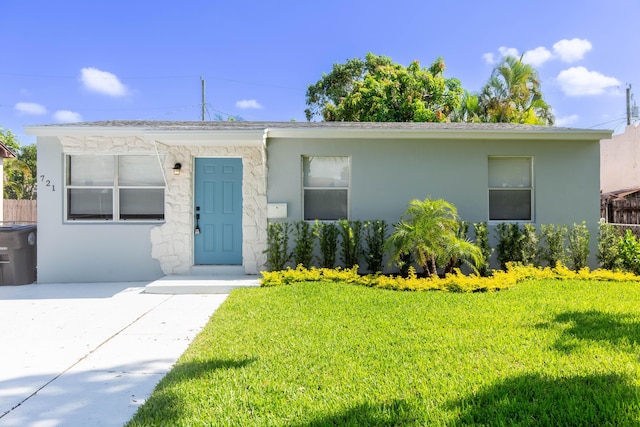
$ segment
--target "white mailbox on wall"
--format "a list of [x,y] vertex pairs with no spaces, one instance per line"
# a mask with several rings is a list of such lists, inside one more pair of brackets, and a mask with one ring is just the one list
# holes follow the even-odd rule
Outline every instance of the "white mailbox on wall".
[[287,203],[267,203],[267,219],[287,219]]

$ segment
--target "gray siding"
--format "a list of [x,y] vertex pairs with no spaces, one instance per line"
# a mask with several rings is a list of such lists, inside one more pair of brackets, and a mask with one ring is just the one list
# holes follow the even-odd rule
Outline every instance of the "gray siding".
[[301,155],[351,156],[350,219],[384,219],[391,224],[397,221],[411,199],[442,198],[454,204],[463,220],[470,222],[488,221],[488,156],[532,156],[534,160],[534,224],[571,224],[586,221],[591,233],[591,264],[594,268],[599,214],[599,141],[587,141],[435,140],[392,140],[270,139],[268,146],[268,203],[284,202],[288,204],[288,221],[302,220]]

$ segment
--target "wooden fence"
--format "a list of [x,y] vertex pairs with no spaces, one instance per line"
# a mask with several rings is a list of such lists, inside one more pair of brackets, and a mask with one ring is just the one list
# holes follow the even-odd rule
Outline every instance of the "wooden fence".
[[19,200],[5,199],[3,202],[3,208],[4,224],[22,224],[37,223],[37,200]]
[[615,199],[613,200],[601,199],[601,218],[604,218],[608,223],[625,224],[640,224],[640,199]]

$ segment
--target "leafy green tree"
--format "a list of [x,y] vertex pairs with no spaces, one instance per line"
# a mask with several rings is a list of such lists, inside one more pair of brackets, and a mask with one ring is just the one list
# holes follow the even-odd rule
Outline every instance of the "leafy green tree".
[[464,262],[475,270],[484,263],[484,258],[481,250],[474,244],[460,237],[460,221],[455,206],[445,200],[428,198],[422,201],[413,199],[395,227],[394,232],[387,241],[386,246],[390,253],[390,263],[400,263],[410,255],[423,270],[426,276],[437,275],[439,267],[444,267],[448,265],[456,265],[459,260]]
[[494,69],[490,78],[479,95],[479,114],[481,121],[492,122],[500,122],[541,125],[553,125],[555,120],[550,107],[543,99],[540,81],[537,71],[530,65],[522,62],[522,58],[518,59],[512,56],[506,56]]
[[12,151],[17,157],[4,159],[4,174],[3,178],[4,188],[4,198],[9,199],[36,199],[37,165],[37,150],[35,145],[25,146],[21,147],[19,142],[15,136],[11,131],[0,128],[0,141]]
[[0,142],[2,143],[10,149],[15,153],[19,151],[20,147],[20,143],[15,136],[11,131],[11,130],[0,127]]
[[306,95],[306,103],[308,107],[305,111],[306,118],[310,121],[317,116],[327,121],[396,122],[445,122],[459,108],[462,97],[462,90],[459,80],[442,76],[446,67],[442,58],[438,58],[428,69],[421,68],[418,61],[414,61],[407,67],[395,63],[388,57],[368,53],[364,61],[358,58],[351,59],[343,64],[334,64],[333,69],[329,74],[324,74],[318,82],[308,87]]

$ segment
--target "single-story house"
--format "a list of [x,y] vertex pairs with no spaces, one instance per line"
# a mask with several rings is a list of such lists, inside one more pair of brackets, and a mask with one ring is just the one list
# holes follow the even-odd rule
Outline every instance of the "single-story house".
[[163,122],[115,121],[26,127],[29,134],[37,136],[39,181],[38,202],[38,283],[60,282],[153,280],[165,275],[185,275],[203,266],[240,265],[247,274],[257,274],[264,268],[268,221],[359,219],[382,219],[392,224],[398,220],[411,199],[443,198],[455,205],[464,221],[497,223],[571,224],[586,221],[591,233],[592,262],[595,254],[599,205],[599,141],[611,137],[611,131],[504,124],[430,123],[259,122]]

